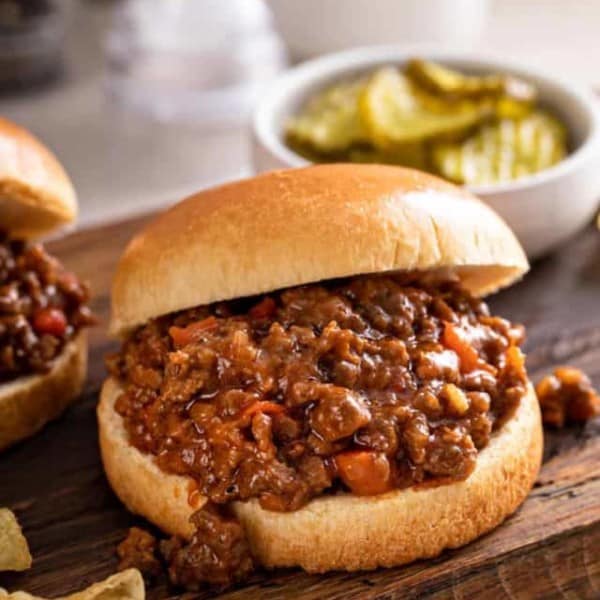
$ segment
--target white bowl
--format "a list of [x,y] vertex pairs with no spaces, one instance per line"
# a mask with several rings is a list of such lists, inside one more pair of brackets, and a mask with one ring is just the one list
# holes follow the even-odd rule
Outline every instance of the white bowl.
[[275,81],[258,105],[254,115],[252,133],[253,166],[257,172],[282,168],[306,166],[311,163],[284,145],[283,132],[287,118],[297,112],[304,101],[316,91],[336,80],[354,75],[384,64],[402,65],[412,56],[424,57],[467,72],[503,72],[522,77],[537,86],[542,104],[553,110],[568,126],[571,153],[556,166],[515,181],[483,186],[469,186],[471,190],[499,213],[514,230],[531,259],[551,251],[584,227],[597,209],[600,196],[600,104],[590,91],[551,75],[497,58],[477,57],[465,54],[394,46],[381,46],[351,50],[310,61],[292,69]]

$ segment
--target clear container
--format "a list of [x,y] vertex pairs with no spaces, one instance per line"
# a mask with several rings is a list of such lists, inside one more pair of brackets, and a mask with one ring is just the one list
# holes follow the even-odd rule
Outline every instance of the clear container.
[[241,124],[248,118],[256,100],[266,84],[286,66],[286,54],[282,43],[272,27],[271,15],[262,0],[128,0],[115,10],[112,27],[106,42],[109,91],[118,101],[151,113],[160,120],[185,120],[209,124]]
[[71,4],[70,0],[1,0],[0,5],[0,90],[4,91],[24,88],[51,80],[60,73],[62,62],[62,52],[68,13]]

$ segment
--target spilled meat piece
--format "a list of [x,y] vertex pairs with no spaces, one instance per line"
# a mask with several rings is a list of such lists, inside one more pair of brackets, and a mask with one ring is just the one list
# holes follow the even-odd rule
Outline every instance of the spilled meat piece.
[[161,551],[169,565],[168,570],[170,581],[174,584],[193,590],[198,589],[201,583],[217,587],[226,587],[232,583],[243,581],[253,571],[254,566],[242,527],[237,520],[228,517],[212,505],[195,512],[191,519],[196,528],[195,534],[188,544],[176,537],[160,543]]
[[138,527],[131,527],[127,536],[117,547],[117,554],[119,558],[119,570],[125,570],[131,568],[137,568],[144,576],[149,578],[157,576],[163,571],[162,566],[157,556],[158,546],[158,542],[156,538],[148,532]]
[[567,423],[584,422],[600,414],[600,397],[593,387],[590,380],[581,370],[567,366],[562,366],[555,369],[553,373],[544,377],[536,386],[536,391],[542,412],[543,424],[561,428]]

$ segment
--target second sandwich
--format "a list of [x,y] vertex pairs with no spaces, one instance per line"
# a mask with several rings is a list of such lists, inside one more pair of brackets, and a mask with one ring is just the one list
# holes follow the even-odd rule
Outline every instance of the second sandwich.
[[78,397],[86,377],[87,347],[85,328],[95,322],[88,307],[89,290],[74,274],[68,271],[38,243],[31,241],[75,220],[77,210],[76,196],[68,176],[53,154],[27,131],[8,121],[0,119],[0,450],[5,448],[37,432],[44,424],[60,415],[65,408]]

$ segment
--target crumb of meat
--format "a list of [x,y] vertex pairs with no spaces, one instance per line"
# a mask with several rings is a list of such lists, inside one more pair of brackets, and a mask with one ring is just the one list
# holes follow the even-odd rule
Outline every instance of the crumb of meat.
[[191,590],[198,590],[201,585],[206,584],[223,589],[237,582],[247,579],[254,567],[248,544],[241,524],[235,519],[228,517],[213,506],[209,505],[193,514],[191,518],[196,530],[191,540],[187,543],[177,537],[160,542],[160,550],[168,565],[169,578],[172,584]]
[[562,427],[567,423],[584,422],[600,414],[600,397],[593,387],[589,378],[579,369],[568,366],[562,366],[555,369],[553,373],[544,377],[536,386],[536,390],[541,409],[544,424],[556,427]]
[[146,577],[157,577],[163,571],[162,566],[157,556],[158,542],[156,538],[148,532],[140,528],[130,527],[127,537],[117,546],[117,553],[120,559],[118,570],[125,570],[131,568],[136,568]]

